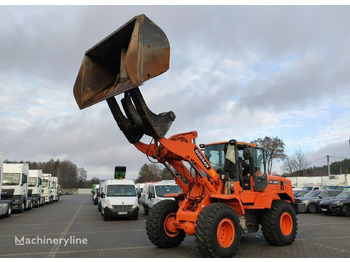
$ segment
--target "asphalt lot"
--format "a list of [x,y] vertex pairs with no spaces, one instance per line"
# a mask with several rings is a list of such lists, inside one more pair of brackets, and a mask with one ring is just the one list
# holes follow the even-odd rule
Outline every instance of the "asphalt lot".
[[[58,258],[72,257],[76,258],[95,257],[126,258],[136,258],[140,257],[147,258],[200,258],[201,256],[197,251],[194,236],[187,236],[179,247],[167,249],[156,248],[148,239],[145,230],[146,217],[142,209],[138,220],[121,219],[108,221],[104,221],[97,208],[92,202],[90,195],[73,195],[71,196],[62,196],[58,202],[18,214],[14,214],[9,218],[0,218],[0,258],[33,258],[37,257]],[[298,214],[298,233],[295,241],[291,246],[281,247],[270,246],[259,232],[242,236],[239,249],[234,257],[239,258],[350,258],[350,217],[330,216],[322,214]],[[20,240],[24,237],[23,244],[19,245],[15,244],[16,239]],[[53,241],[60,241],[62,239],[60,244]]]

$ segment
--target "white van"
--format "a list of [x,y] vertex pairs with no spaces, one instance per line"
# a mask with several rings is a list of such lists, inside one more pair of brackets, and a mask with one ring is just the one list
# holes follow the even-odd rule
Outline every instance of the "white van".
[[144,210],[146,214],[152,209],[155,204],[161,201],[166,200],[173,199],[174,201],[174,198],[164,196],[167,194],[174,194],[182,193],[182,191],[179,187],[175,182],[174,180],[164,180],[156,183],[153,183],[149,184],[146,194],[146,202],[144,206]]
[[138,199],[139,205],[140,206],[142,206],[144,210],[145,214],[148,214],[148,210],[147,206],[148,198],[149,187],[153,184],[155,183],[153,182],[147,182],[149,183],[145,183],[145,186],[144,184],[142,192],[139,192],[138,195],[139,201]]
[[98,203],[98,198],[100,194],[100,186],[98,183],[96,186],[95,184],[94,191],[93,199],[94,205],[97,205]]
[[112,179],[110,180],[105,180],[105,189],[101,196],[101,210],[104,220],[107,220],[112,217],[130,217],[138,220],[139,209],[138,200],[136,192],[135,184],[133,180],[121,179]]
[[102,211],[101,206],[102,199],[101,196],[102,193],[105,193],[105,181],[101,181],[99,185],[99,193],[97,199],[98,205],[97,203],[98,207],[98,211],[100,212]]

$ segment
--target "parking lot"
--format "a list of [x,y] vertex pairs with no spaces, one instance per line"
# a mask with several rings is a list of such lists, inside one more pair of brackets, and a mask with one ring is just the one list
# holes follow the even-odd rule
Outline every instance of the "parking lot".
[[[138,257],[153,258],[202,257],[197,251],[194,236],[187,237],[179,247],[167,249],[157,248],[149,241],[145,231],[145,224],[146,218],[142,209],[138,220],[121,219],[108,221],[104,221],[96,206],[92,204],[91,195],[64,195],[58,202],[28,211],[22,214],[14,214],[9,218],[0,218],[0,258],[17,257],[46,257],[50,258],[75,257],[79,258],[88,257],[101,257],[134,258]],[[279,247],[269,245],[264,239],[260,232],[242,236],[239,249],[234,257],[241,258],[291,258],[295,257],[304,258],[345,258],[350,257],[350,217],[330,216],[322,214],[298,214],[298,233],[295,241],[291,246]]]

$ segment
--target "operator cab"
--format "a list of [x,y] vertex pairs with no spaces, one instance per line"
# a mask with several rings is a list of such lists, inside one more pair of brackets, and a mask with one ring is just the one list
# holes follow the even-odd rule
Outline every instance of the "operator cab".
[[240,181],[240,184],[243,190],[251,190],[251,181],[250,177],[253,176],[254,182],[254,191],[263,191],[267,185],[267,177],[265,171],[265,163],[264,150],[258,147],[254,144],[239,142],[231,139],[229,142],[225,142],[205,145],[200,145],[203,150],[205,155],[219,175],[224,174],[228,174],[228,181]]

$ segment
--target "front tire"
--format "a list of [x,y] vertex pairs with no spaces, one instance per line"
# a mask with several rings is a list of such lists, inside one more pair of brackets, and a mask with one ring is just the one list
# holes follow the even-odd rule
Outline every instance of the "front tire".
[[178,210],[178,205],[175,201],[169,200],[165,200],[156,204],[151,210],[147,218],[146,227],[146,232],[151,242],[158,247],[165,248],[175,247],[181,244],[184,239],[186,235],[184,231],[171,227],[171,222],[176,219],[176,213]]
[[234,209],[227,205],[222,203],[213,203],[203,209],[198,218],[196,227],[195,240],[198,249],[201,254],[206,257],[232,257],[236,252],[238,248],[240,240],[240,230],[239,219]]
[[23,201],[21,204],[20,213],[23,213],[25,209],[25,205]]
[[263,235],[266,241],[272,245],[281,246],[289,245],[293,243],[296,236],[297,230],[297,220],[296,215],[294,210],[290,204],[281,200],[273,201],[271,208],[267,210],[263,213],[261,222]]
[[12,213],[12,205],[10,204],[9,203],[7,212],[5,216],[6,217],[10,217]]
[[312,213],[313,214],[317,212],[317,205],[314,203],[310,203],[307,207],[307,211],[308,213]]

